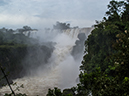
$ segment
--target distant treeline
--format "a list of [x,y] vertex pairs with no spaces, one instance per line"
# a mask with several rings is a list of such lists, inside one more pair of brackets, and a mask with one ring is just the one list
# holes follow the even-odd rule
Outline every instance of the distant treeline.
[[57,88],[51,89],[49,89],[47,96],[129,96],[129,45],[129,0],[120,0],[122,1],[111,0],[108,6],[108,11],[106,12],[106,16],[104,17],[102,21],[96,21],[96,25],[94,25],[94,29],[88,37],[88,38],[85,42],[85,54],[82,61],[82,65],[80,67],[80,73],[79,77],[80,83],[76,86],[68,89],[64,89],[62,93],[61,90]]
[[6,45],[11,44],[9,45],[14,44],[28,44],[32,42],[33,42],[32,39],[29,38],[30,35],[32,31],[37,31],[37,29],[31,29],[31,27],[27,26],[23,26],[23,28],[15,29],[17,30],[3,28],[1,29],[0,30],[0,45]]
[[69,24],[58,22],[57,20],[56,25],[53,25],[53,29],[58,29],[62,30],[69,29],[70,28],[70,24],[68,23]]
[[[38,40],[34,38],[31,38],[30,35],[32,31],[37,31],[37,29],[32,29],[31,27],[25,26],[23,28],[17,29],[16,30],[3,28],[1,29],[0,30],[0,66],[2,66],[10,82],[12,82],[13,79],[19,78],[29,74],[29,71],[27,70],[33,70],[37,68],[37,67],[47,63],[47,62],[51,55],[54,49],[54,48],[51,42],[48,42],[44,44],[39,44]],[[3,74],[1,70],[0,71],[0,86],[4,85],[2,84],[7,84]]]

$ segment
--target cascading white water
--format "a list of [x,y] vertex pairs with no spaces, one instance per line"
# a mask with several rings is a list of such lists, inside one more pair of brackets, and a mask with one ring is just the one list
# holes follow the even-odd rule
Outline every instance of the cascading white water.
[[[14,91],[17,93],[24,93],[28,95],[29,96],[34,96],[38,95],[40,96],[44,96],[46,95],[49,88],[51,88],[58,87],[62,89],[71,87],[77,84],[76,80],[78,77],[79,71],[79,67],[81,63],[82,57],[77,57],[81,59],[78,59],[78,61],[75,61],[73,57],[70,53],[71,52],[74,45],[75,45],[75,41],[78,39],[77,36],[80,32],[89,34],[89,33],[91,30],[86,29],[88,28],[82,29],[76,28],[78,29],[69,29],[62,32],[64,33],[60,33],[56,35],[53,36],[56,36],[51,39],[53,40],[51,41],[56,42],[55,49],[48,63],[49,63],[43,70],[41,65],[35,73],[35,75],[29,76],[22,78],[14,80],[15,83],[16,81],[17,86],[13,85],[11,85],[14,90],[19,86],[23,84],[24,88],[20,88],[20,91]],[[11,92],[8,86],[6,86],[1,89],[0,88],[0,92],[1,96],[3,96],[4,93],[11,93]]]

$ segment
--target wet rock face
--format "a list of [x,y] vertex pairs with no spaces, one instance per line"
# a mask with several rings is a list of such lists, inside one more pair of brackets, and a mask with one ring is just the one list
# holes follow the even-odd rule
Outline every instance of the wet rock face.
[[86,37],[85,33],[80,33],[79,32],[78,37],[80,41],[85,41]]
[[80,57],[81,55],[82,54],[84,50],[83,51],[84,47],[84,43],[86,39],[86,37],[85,33],[79,33],[78,36],[79,40],[76,40],[75,44],[77,45],[73,46],[73,49],[71,53],[75,60],[78,59],[79,55]]
[[[27,46],[11,47],[7,47],[5,46],[4,48],[0,47],[0,62],[7,76],[7,79],[8,77],[10,83],[12,83],[12,79],[13,81],[14,79],[23,77],[27,75],[28,71],[31,67],[31,70],[37,70],[35,69],[42,65],[47,64],[48,60],[51,56],[52,52],[53,52],[54,48],[52,44],[48,44],[51,46],[49,47],[45,45],[41,45]],[[0,87],[2,87],[2,85],[6,85],[7,83],[1,70],[0,71]]]

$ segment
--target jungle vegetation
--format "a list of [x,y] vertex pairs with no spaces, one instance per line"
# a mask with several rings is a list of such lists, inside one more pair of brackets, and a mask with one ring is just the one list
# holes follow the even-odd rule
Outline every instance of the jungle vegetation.
[[[28,75],[29,71],[28,73],[29,68],[35,69],[42,64],[46,64],[48,59],[49,57],[50,59],[51,54],[54,49],[52,43],[48,42],[46,46],[46,44],[39,44],[38,39],[34,38],[31,37],[31,33],[37,31],[37,29],[32,29],[31,27],[27,26],[23,26],[23,28],[20,28],[15,30],[11,29],[3,28],[0,29],[0,88],[5,85],[7,85],[7,81],[5,78],[6,76],[10,84],[14,83],[11,81],[17,78],[20,78],[24,76]],[[30,61],[28,61],[29,58]],[[4,72],[5,74],[2,73]],[[7,96],[7,94],[5,95]],[[50,46],[52,47],[49,47]],[[38,54],[39,53],[41,54]],[[26,59],[27,58],[27,61]],[[33,61],[34,60],[36,61]],[[24,61],[26,62],[23,62]]]
[[119,1],[112,0],[107,7],[108,7],[108,12],[107,10],[106,14],[105,18],[104,16],[102,21],[96,21],[96,25],[94,25],[94,29],[88,37],[88,38],[85,42],[85,56],[83,57],[82,64],[80,67],[80,73],[79,77],[80,79],[80,83],[76,86],[70,89],[65,89],[62,93],[60,89],[59,89],[55,87],[55,89],[49,89],[47,96],[90,96],[88,95],[97,96],[128,96],[129,94],[129,73],[129,44],[129,0],[125,0]]
[[[129,96],[129,73],[129,44],[129,0],[123,0],[119,1],[111,0],[108,6],[108,10],[105,17],[103,17],[102,21],[96,21],[96,25],[94,25],[94,29],[88,37],[88,38],[85,42],[85,50],[84,54],[85,54],[82,61],[82,65],[80,67],[80,73],[79,77],[80,81],[77,85],[69,89],[64,89],[62,92],[60,88],[55,87],[54,89],[49,89],[47,95],[48,96],[91,96],[89,95],[96,96]],[[59,28],[56,25],[55,28]],[[9,96],[7,93],[5,96]],[[23,96],[22,95],[19,95],[19,96]],[[23,95],[24,96],[26,96],[27,95]]]

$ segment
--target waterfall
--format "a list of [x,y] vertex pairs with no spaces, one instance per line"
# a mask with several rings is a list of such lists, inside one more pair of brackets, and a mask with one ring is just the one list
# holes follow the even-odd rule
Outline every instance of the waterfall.
[[[75,42],[79,39],[77,37],[79,33],[85,33],[86,37],[87,36],[89,35],[92,28],[74,28],[72,29],[63,30],[63,32],[50,31],[44,34],[45,37],[42,39],[40,40],[46,40],[46,38],[47,38],[53,42],[56,42],[54,52],[53,52],[51,57],[45,67],[43,69],[41,65],[37,70],[34,75],[27,76],[22,78],[20,78],[13,80],[14,84],[16,81],[16,85],[11,85],[15,93],[24,93],[28,95],[29,96],[34,96],[38,95],[40,96],[44,96],[46,95],[49,88],[59,87],[60,89],[69,88],[76,85],[77,83],[76,79],[78,78],[79,72],[79,66],[80,66],[83,55],[83,53],[80,58],[79,56],[77,62],[71,54],[72,50],[73,50],[73,46],[75,46]],[[1,96],[5,93],[11,93],[11,92],[8,86],[7,86],[0,88],[0,96]],[[20,88],[19,87],[20,91],[16,90],[18,85],[19,86],[23,84],[24,88]],[[43,37],[44,36],[40,34],[40,36],[41,36]]]
[[63,30],[63,32],[69,35],[69,36],[73,38],[77,38],[77,35],[80,33],[85,33],[85,34],[87,37],[90,33],[92,29],[93,31],[93,27],[90,27],[86,28],[73,28],[65,30]]

